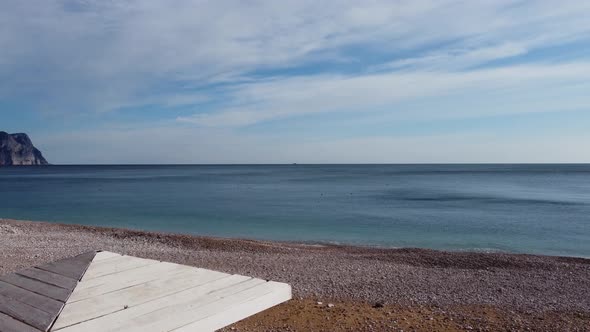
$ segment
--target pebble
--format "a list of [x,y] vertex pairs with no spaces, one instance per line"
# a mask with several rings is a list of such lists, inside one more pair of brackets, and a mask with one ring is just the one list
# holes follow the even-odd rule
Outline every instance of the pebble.
[[[68,225],[37,222],[33,223],[2,219],[0,226],[0,274],[98,249],[211,269],[227,273],[247,275],[266,280],[285,282],[292,285],[295,298],[320,298],[392,305],[425,305],[446,309],[456,305],[483,305],[516,311],[543,312],[547,310],[569,312],[590,312],[590,261],[579,258],[573,258],[495,253],[449,252],[420,249],[389,249],[310,245],[287,243],[235,240]],[[318,300],[318,307],[324,303]]]

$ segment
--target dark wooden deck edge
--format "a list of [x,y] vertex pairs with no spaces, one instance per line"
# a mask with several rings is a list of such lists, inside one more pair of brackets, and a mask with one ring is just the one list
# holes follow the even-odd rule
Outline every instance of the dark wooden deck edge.
[[77,284],[81,280],[98,251],[91,251],[77,256],[56,261],[36,267],[30,268],[0,277],[0,331],[5,332],[21,331],[26,332],[44,331],[49,332]]

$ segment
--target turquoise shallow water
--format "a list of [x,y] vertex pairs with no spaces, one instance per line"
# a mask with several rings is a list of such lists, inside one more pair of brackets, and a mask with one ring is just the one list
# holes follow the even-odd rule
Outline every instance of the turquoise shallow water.
[[68,166],[0,168],[0,217],[7,218],[51,221],[230,237],[313,242],[325,242],[394,247],[423,247],[440,249],[502,251],[590,257],[590,165],[225,165],[197,166]]

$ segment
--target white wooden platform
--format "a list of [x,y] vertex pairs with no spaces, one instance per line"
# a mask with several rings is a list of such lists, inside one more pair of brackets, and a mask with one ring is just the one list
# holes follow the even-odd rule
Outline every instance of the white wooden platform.
[[286,284],[237,275],[232,275],[209,270],[106,252],[99,252],[95,256],[81,280],[75,288],[50,331],[71,332],[120,331],[214,331],[281,303],[291,299],[291,287]]

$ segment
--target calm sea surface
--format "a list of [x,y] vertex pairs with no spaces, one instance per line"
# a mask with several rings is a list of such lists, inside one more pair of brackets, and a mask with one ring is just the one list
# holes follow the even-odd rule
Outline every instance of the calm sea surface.
[[34,168],[0,168],[0,218],[8,218],[51,221],[230,237],[313,242],[323,242],[394,247],[422,247],[457,250],[502,251],[590,257],[590,165],[255,165],[229,166],[57,166]]

